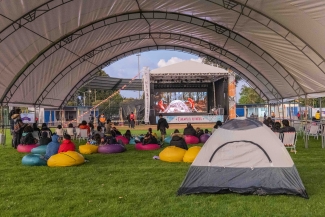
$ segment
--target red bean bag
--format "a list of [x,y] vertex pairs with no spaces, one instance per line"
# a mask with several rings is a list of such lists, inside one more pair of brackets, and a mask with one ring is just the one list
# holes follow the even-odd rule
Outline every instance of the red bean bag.
[[184,137],[185,141],[188,145],[191,144],[198,144],[199,142],[199,138],[195,136],[189,135],[185,135]]
[[30,153],[33,148],[37,147],[37,145],[35,144],[27,145],[23,145],[21,144],[17,146],[17,151],[19,152],[26,153]]
[[156,150],[160,148],[160,145],[156,144],[149,144],[143,145],[142,143],[138,143],[135,145],[135,149],[140,150]]
[[124,145],[129,144],[129,141],[126,137],[119,135],[117,136],[116,137],[117,142],[119,140],[121,140],[122,141]]

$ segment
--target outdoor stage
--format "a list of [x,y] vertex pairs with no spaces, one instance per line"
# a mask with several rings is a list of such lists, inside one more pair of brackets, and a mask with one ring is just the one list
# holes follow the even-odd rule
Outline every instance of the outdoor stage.
[[215,123],[219,121],[223,122],[228,118],[229,114],[235,114],[235,112],[231,113],[231,111],[235,111],[235,101],[233,96],[235,92],[234,75],[231,71],[228,71],[218,67],[192,61],[186,61],[160,68],[151,71],[147,68],[144,72],[143,80],[145,100],[145,123],[156,124],[161,113],[168,123]]

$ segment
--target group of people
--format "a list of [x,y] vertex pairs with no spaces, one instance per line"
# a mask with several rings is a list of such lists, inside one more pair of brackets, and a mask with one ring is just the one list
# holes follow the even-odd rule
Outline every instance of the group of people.
[[289,125],[289,121],[286,119],[282,120],[282,125],[283,125],[281,128],[281,123],[279,122],[274,122],[271,117],[269,117],[265,119],[263,123],[264,124],[270,128],[274,132],[284,133],[285,132],[294,132],[296,131],[294,127],[292,127]]

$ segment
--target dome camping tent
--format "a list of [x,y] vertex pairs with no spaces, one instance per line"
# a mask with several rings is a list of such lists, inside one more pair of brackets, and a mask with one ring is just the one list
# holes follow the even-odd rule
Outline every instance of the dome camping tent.
[[195,160],[192,164],[181,186],[178,191],[179,195],[185,194],[202,193],[218,193],[233,192],[237,193],[262,195],[271,194],[290,194],[308,198],[305,188],[301,180],[297,170],[288,152],[282,143],[278,138],[269,128],[258,121],[247,118],[238,118],[229,121],[220,128],[215,131],[210,138],[202,148]]

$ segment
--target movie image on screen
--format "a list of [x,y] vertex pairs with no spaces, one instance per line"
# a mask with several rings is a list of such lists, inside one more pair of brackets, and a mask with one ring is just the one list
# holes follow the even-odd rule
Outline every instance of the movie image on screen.
[[154,93],[154,96],[155,108],[156,113],[207,113],[207,93],[206,91],[198,92],[167,92],[159,91]]

